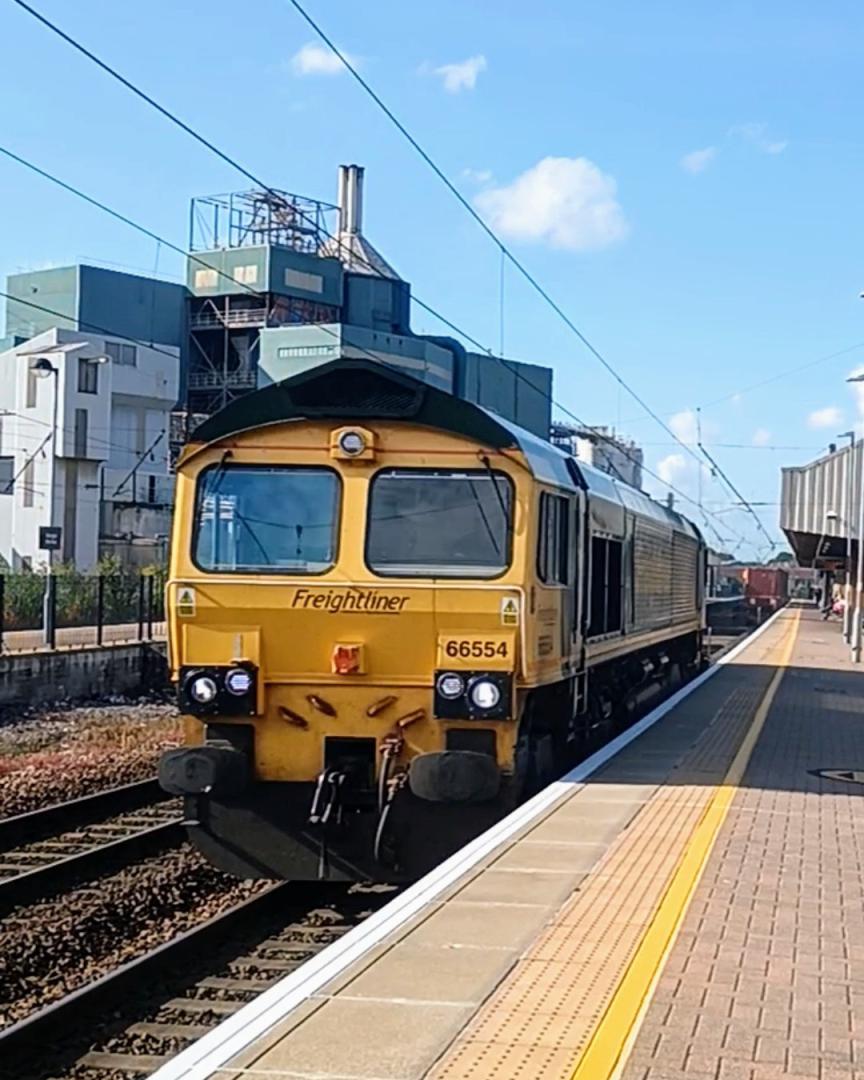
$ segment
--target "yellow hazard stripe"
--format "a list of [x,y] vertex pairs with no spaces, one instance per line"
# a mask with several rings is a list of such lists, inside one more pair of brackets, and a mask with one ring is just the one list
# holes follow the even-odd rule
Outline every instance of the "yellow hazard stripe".
[[699,821],[648,928],[604,1013],[571,1074],[571,1080],[612,1080],[623,1066],[634,1042],[666,960],[674,944],[679,930],[761,732],[792,654],[797,634],[800,613],[796,611],[785,639],[778,648],[782,650],[780,660],[732,763]]

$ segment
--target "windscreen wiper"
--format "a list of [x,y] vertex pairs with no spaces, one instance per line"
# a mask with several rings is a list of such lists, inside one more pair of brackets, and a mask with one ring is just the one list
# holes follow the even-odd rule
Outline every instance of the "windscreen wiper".
[[475,487],[473,480],[468,477],[469,486],[476,506],[479,512],[487,533],[487,534],[497,556],[502,557],[501,549],[487,516],[485,509]]
[[483,455],[481,460],[492,483],[502,514],[505,524],[505,529],[509,529],[509,516],[507,507],[497,481],[497,477],[492,467],[488,456]]

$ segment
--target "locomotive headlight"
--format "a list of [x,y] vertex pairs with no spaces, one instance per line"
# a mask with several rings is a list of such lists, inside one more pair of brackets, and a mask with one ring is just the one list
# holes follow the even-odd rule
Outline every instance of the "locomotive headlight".
[[490,710],[495,708],[501,700],[501,691],[495,683],[487,679],[478,679],[471,687],[469,692],[470,700],[475,707],[482,710]]
[[362,453],[366,448],[366,441],[361,433],[354,431],[345,431],[339,438],[339,447],[344,454],[351,456],[356,456]]
[[253,683],[252,677],[249,672],[241,668],[236,668],[229,671],[225,677],[225,686],[228,692],[233,695],[238,697],[246,695],[251,690]]
[[465,685],[463,677],[456,673],[443,673],[438,677],[437,684],[437,688],[442,697],[451,700],[458,698],[464,693]]
[[203,675],[193,679],[189,687],[189,693],[193,700],[202,705],[206,705],[212,703],[215,699],[218,692],[218,688],[215,681],[211,676]]

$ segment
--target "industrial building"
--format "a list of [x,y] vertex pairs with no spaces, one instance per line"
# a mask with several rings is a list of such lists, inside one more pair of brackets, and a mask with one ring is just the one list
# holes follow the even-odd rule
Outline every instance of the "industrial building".
[[469,352],[453,339],[415,335],[410,328],[410,287],[374,247],[363,232],[363,168],[353,165],[340,167],[338,207],[285,192],[250,192],[192,200],[190,255],[187,263],[188,311],[188,369],[186,405],[191,416],[208,415],[250,389],[275,382],[340,355],[374,358],[493,410],[546,439],[549,431],[552,370]]
[[556,422],[551,425],[551,440],[554,444],[571,453],[580,460],[641,490],[642,484],[643,451],[635,442],[623,438],[605,426],[600,426],[589,428]]
[[[7,279],[6,327],[0,393],[15,412],[21,407],[22,358],[50,340],[57,345],[83,342],[104,353],[110,346],[134,351],[146,371],[155,365],[166,377],[148,408],[162,415],[170,394],[168,434],[157,458],[166,480],[180,447],[198,422],[243,394],[339,356],[373,358],[486,407],[543,438],[550,437],[552,369],[471,352],[451,338],[416,335],[410,327],[411,288],[372,245],[363,232],[363,169],[353,164],[339,169],[338,206],[271,189],[192,199],[185,285],[83,264],[16,274]],[[101,541],[93,542],[96,513],[64,539],[64,556],[83,566],[95,562],[96,550],[115,547],[117,516],[103,505]],[[129,493],[132,504],[145,506],[127,531],[128,542],[154,542],[163,530],[136,488]],[[36,533],[25,539],[21,530],[35,528],[36,515],[21,516],[15,533],[2,542],[15,559],[32,559],[36,553]],[[106,406],[98,421],[102,444],[123,445],[124,434],[111,426],[125,423],[119,409]],[[92,493],[94,481],[85,463],[79,471]],[[109,488],[110,456],[105,456],[105,492]],[[140,457],[139,468],[137,475],[153,475]],[[133,453],[147,456],[146,437]],[[16,455],[25,444],[16,430]],[[81,495],[76,506],[98,497]],[[74,427],[71,413],[60,425]],[[132,396],[148,397],[140,386]]]
[[168,462],[169,417],[177,397],[178,347],[154,348],[83,332],[51,328],[0,354],[0,556],[11,569],[35,568],[48,560],[48,551],[40,541],[40,529],[60,528],[56,558],[88,570],[105,554],[116,553],[123,562],[142,565],[162,560],[169,530],[173,484]]

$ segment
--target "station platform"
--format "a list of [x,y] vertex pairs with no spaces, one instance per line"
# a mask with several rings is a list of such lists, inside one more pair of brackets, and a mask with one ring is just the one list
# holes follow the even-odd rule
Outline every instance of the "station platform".
[[785,608],[706,674],[336,943],[157,1071],[157,1080],[486,1080],[862,1080],[864,1064],[864,674],[849,662],[838,624],[822,622],[814,608]]

